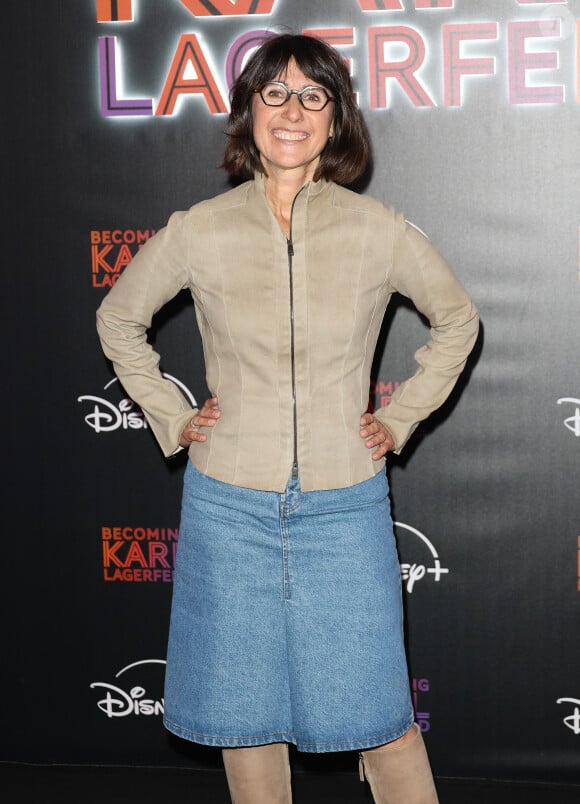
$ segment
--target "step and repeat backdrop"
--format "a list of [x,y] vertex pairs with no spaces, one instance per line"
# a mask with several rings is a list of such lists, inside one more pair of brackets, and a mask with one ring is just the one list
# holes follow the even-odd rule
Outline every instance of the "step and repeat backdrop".
[[[580,353],[578,349],[580,196],[580,2],[426,0],[63,0],[57,3],[9,0],[3,5],[5,98],[2,130],[5,201],[3,310],[5,487],[2,760],[217,767],[216,752],[169,738],[162,726],[164,661],[185,458],[163,459],[139,407],[127,396],[101,352],[94,328],[95,309],[140,247],[178,210],[228,189],[230,180],[220,168],[230,87],[252,51],[272,32],[307,32],[333,43],[348,62],[373,141],[373,160],[357,189],[394,205],[429,236],[454,267],[482,313],[482,333],[464,376],[450,399],[389,466],[406,611],[407,638],[416,713],[438,775],[580,783]],[[161,369],[193,403],[206,397],[203,358],[190,298],[179,296],[156,317],[150,338],[162,355]],[[414,371],[413,353],[427,338],[426,324],[407,303],[398,302],[387,313],[369,392],[371,406],[385,406],[397,385]],[[338,770],[354,769],[353,757],[341,755],[323,760]],[[323,759],[296,757],[310,768]]]

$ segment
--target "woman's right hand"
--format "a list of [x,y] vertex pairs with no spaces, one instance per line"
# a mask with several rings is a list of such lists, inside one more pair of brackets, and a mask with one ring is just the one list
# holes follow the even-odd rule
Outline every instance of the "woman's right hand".
[[187,449],[192,442],[204,442],[208,437],[199,428],[206,427],[213,427],[217,422],[221,414],[217,397],[213,397],[205,401],[202,407],[192,418],[184,428],[181,434],[179,442],[180,446]]

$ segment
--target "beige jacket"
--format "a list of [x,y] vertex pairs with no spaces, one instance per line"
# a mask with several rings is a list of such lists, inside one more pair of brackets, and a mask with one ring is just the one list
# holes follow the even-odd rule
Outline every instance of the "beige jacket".
[[142,408],[165,455],[176,452],[181,431],[193,413],[173,382],[160,375],[158,357],[146,340],[154,314],[183,288],[192,293],[203,344],[208,388],[218,397],[222,415],[205,442],[193,442],[188,454],[200,471],[227,483],[263,490],[283,491],[295,460],[299,467],[303,491],[339,488],[362,482],[384,467],[384,459],[375,463],[359,434],[361,414],[367,409],[371,363],[385,309],[394,291],[404,294],[431,323],[431,340],[416,353],[417,372],[398,387],[389,406],[374,413],[393,435],[399,452],[419,422],[440,406],[452,390],[479,331],[477,311],[455,275],[427,238],[388,206],[325,181],[307,184],[296,197],[293,208],[291,242],[285,238],[266,201],[262,177],[170,217],[169,223],[142,248],[107,295],[97,313],[100,341],[126,391]]

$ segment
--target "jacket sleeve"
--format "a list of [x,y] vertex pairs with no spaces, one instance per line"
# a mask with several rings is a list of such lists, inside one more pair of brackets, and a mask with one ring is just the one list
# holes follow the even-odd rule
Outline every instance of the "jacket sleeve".
[[411,300],[419,312],[428,319],[430,326],[430,340],[414,354],[418,367],[414,375],[399,386],[393,395],[389,405],[375,412],[374,416],[387,427],[395,441],[395,453],[400,452],[420,422],[424,420],[446,400],[454,386],[476,341],[479,327],[478,313],[469,296],[447,263],[425,235],[399,215],[396,223],[392,271],[390,279],[392,290],[400,293]]
[[147,331],[156,312],[188,285],[188,241],[186,213],[178,212],[171,216],[167,226],[151,238],[135,256],[106,296],[97,312],[97,329],[105,355],[112,361],[115,372],[130,397],[140,405],[165,457],[178,452],[181,430],[197,409],[193,409],[174,383],[164,378],[159,368],[160,357],[147,340]]

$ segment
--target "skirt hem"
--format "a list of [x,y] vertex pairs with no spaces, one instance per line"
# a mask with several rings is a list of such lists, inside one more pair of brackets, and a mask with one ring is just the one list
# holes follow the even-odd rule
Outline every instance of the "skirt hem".
[[321,753],[347,751],[361,751],[382,745],[397,739],[407,732],[414,722],[413,714],[400,729],[378,735],[360,739],[326,742],[306,742],[289,732],[275,732],[251,736],[217,736],[194,732],[166,718],[164,720],[164,725],[167,730],[179,737],[198,744],[222,748],[250,747],[280,742],[285,742],[295,745],[298,751],[309,753]]

